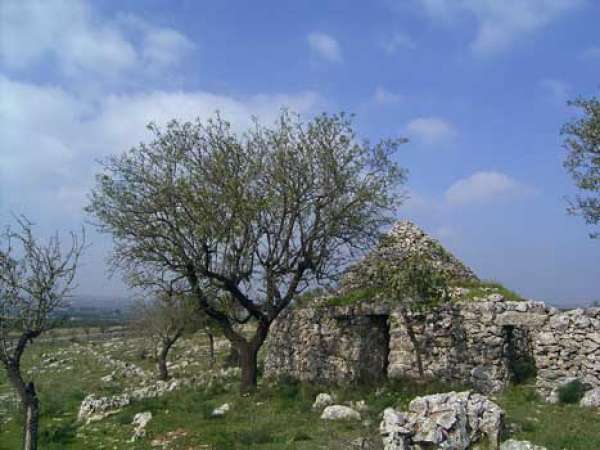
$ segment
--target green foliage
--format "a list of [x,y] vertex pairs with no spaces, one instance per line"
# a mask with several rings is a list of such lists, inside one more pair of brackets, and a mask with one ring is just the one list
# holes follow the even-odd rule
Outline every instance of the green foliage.
[[[600,224],[600,99],[594,97],[587,99],[581,97],[568,104],[577,108],[584,114],[578,118],[569,122],[562,127],[561,134],[565,137],[564,146],[568,153],[563,165],[571,176],[576,186],[583,193],[575,197],[570,205],[569,212],[583,217],[587,224],[596,226]],[[600,232],[592,232],[590,237],[599,238]]]
[[375,287],[369,287],[362,289],[354,289],[342,295],[336,296],[329,298],[325,304],[329,306],[346,306],[353,305],[364,302],[372,301],[378,298],[383,291],[379,288]]
[[512,381],[517,384],[522,384],[535,378],[537,373],[537,368],[535,362],[532,358],[520,358],[510,362],[510,367],[512,375]]
[[384,295],[414,311],[425,311],[449,299],[448,291],[449,279],[443,269],[430,260],[420,255],[410,255],[403,261],[401,271],[383,263],[377,268],[379,283]]
[[455,287],[467,288],[468,292],[461,298],[468,300],[472,300],[484,297],[490,294],[495,293],[502,295],[506,300],[513,301],[523,301],[523,297],[511,290],[507,288],[497,281],[489,280],[470,280],[452,284]]
[[586,390],[585,386],[580,380],[574,380],[570,382],[563,385],[558,388],[558,392],[559,402],[563,404],[575,404],[579,402],[584,395]]

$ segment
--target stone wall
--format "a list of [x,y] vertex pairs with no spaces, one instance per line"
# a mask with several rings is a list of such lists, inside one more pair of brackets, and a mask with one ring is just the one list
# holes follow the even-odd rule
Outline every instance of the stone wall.
[[369,314],[348,309],[322,307],[288,310],[273,324],[266,347],[265,372],[267,376],[272,377],[287,374],[304,381],[323,383],[337,383],[363,379],[381,378],[386,376],[388,360],[389,342],[387,323],[387,311],[383,314],[373,311]]
[[543,304],[535,302],[508,302],[495,295],[486,301],[462,303],[445,305],[426,315],[410,315],[404,318],[399,311],[392,311],[390,318],[390,349],[388,371],[389,377],[419,377],[417,353],[419,353],[425,375],[454,383],[471,385],[483,392],[499,391],[510,382],[514,360],[533,358],[533,344],[531,340],[531,331],[546,321],[547,310]]
[[441,306],[427,314],[403,314],[403,310],[380,299],[366,298],[352,306],[337,307],[327,306],[328,298],[315,300],[311,307],[293,309],[286,312],[273,324],[267,344],[265,372],[268,377],[288,374],[305,381],[336,383],[383,376],[393,377],[420,377],[419,365],[425,375],[460,384],[468,384],[485,393],[501,390],[513,379],[518,363],[533,362],[537,368],[537,388],[548,399],[553,389],[564,380],[575,377],[594,387],[600,386],[600,308],[563,312],[539,302],[527,301],[506,301],[506,290],[480,283],[474,272],[414,224],[404,221],[396,224],[373,251],[350,268],[341,282],[336,295],[352,292],[367,292],[375,277],[374,267],[382,263],[401,271],[408,256],[421,256],[453,281],[453,303]]
[[566,378],[577,378],[593,387],[600,387],[600,308],[591,308],[587,309],[577,309],[560,313],[553,309],[546,322],[536,333],[534,341],[534,355],[538,371],[537,384],[538,390],[548,398],[553,388]]
[[470,385],[485,393],[499,391],[511,381],[515,361],[530,361],[538,367],[537,387],[545,397],[564,377],[576,377],[592,386],[600,386],[600,308],[562,312],[536,301],[507,301],[494,293],[482,301],[456,303],[444,305],[425,315],[403,314],[401,309],[383,305],[376,306],[364,304],[359,307],[319,307],[290,310],[273,324],[265,362],[266,376],[277,376],[285,373],[306,381],[338,383],[379,376],[385,372],[388,377],[420,377],[418,359],[422,362],[424,374],[454,383]]

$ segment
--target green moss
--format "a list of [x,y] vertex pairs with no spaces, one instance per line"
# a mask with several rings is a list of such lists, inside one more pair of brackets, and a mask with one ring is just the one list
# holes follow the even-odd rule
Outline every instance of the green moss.
[[343,295],[333,297],[329,298],[325,304],[328,306],[344,306],[353,305],[374,300],[381,293],[380,289],[369,287],[369,288],[357,289],[351,291]]
[[486,280],[478,281],[475,280],[471,281],[463,281],[459,283],[453,284],[453,287],[467,288],[468,290],[461,299],[472,300],[484,297],[494,293],[502,295],[506,300],[513,301],[524,301],[523,297],[511,290],[507,288],[500,283],[495,281]]

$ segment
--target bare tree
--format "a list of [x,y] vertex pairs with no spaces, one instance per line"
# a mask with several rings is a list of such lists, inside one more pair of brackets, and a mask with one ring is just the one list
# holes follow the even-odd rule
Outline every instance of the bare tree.
[[23,450],[37,450],[37,437],[39,414],[39,402],[33,380],[25,381],[21,369],[21,360],[28,344],[52,326],[51,315],[63,302],[71,292],[79,258],[84,248],[85,234],[80,239],[75,233],[71,234],[72,242],[68,251],[63,252],[58,235],[54,235],[47,243],[41,243],[33,237],[32,224],[24,218],[18,218],[18,231],[7,228],[0,238],[0,360],[6,371],[10,382],[18,394],[24,413]]
[[179,296],[163,294],[146,299],[139,299],[132,308],[133,326],[138,333],[149,338],[152,344],[152,349],[157,362],[158,378],[166,381],[169,377],[167,365],[167,359],[169,351],[175,343],[185,332],[190,331],[193,325],[193,306]]
[[[113,235],[115,245],[114,266],[140,273],[167,272],[186,281],[195,303],[217,322],[240,356],[242,392],[254,390],[257,380],[257,354],[267,336],[271,324],[299,293],[311,285],[332,283],[357,252],[370,248],[377,241],[382,226],[393,221],[393,213],[404,197],[396,188],[405,180],[405,172],[391,158],[403,140],[386,140],[373,145],[358,140],[348,116],[323,114],[305,123],[295,115],[284,110],[273,127],[264,127],[257,122],[245,133],[238,136],[220,116],[206,122],[185,123],[171,122],[164,130],[150,124],[155,140],[140,145],[121,155],[105,160],[86,210],[97,220],[99,229]],[[252,323],[255,329],[251,337],[241,333],[235,324]],[[213,298],[209,293],[213,288],[221,294]]]

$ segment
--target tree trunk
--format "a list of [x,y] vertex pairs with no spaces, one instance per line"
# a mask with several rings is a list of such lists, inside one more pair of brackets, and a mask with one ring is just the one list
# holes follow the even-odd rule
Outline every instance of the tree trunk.
[[209,347],[210,367],[212,368],[214,364],[215,360],[215,355],[214,338],[213,334],[209,331],[206,332],[208,339],[209,343]]
[[271,323],[265,320],[258,324],[255,334],[250,342],[242,341],[237,343],[240,356],[241,379],[240,384],[240,393],[243,394],[249,393],[255,390],[257,385],[257,377],[258,373],[257,360],[258,353],[267,336]]
[[38,422],[39,424],[39,403],[33,382],[30,382],[26,387],[26,399],[24,403],[25,409],[25,420],[23,434],[23,450],[37,450]]
[[38,425],[39,421],[39,403],[33,382],[26,384],[25,383],[20,372],[20,364],[14,362],[5,364],[9,380],[15,389],[20,400],[24,415],[23,438],[23,450],[37,450]]
[[240,358],[241,377],[240,382],[240,394],[246,394],[252,392],[256,389],[257,383],[257,359],[258,349],[255,349],[253,345],[250,343],[244,345],[240,345],[238,349]]
[[157,360],[158,376],[159,380],[165,381],[169,378],[167,366],[166,356],[166,352],[162,351],[161,351],[158,356]]
[[158,376],[159,380],[166,381],[169,377],[167,365],[167,357],[170,347],[171,349],[172,342],[168,341],[163,341],[161,345],[162,345],[161,349],[157,356],[157,360]]

